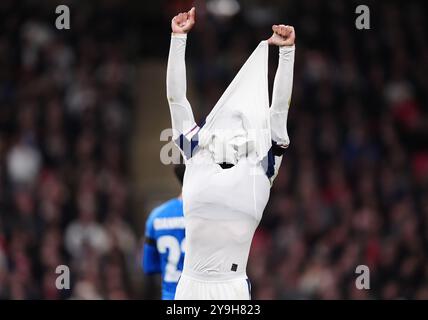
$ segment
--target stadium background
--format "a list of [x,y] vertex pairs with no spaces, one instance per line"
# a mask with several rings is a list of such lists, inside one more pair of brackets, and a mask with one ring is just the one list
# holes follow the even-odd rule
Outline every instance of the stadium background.
[[[289,123],[291,142],[262,221],[253,241],[248,270],[253,286],[253,299],[397,299],[428,299],[428,120],[427,116],[428,68],[427,16],[422,1],[255,1],[239,1],[239,12],[228,17],[236,8],[227,0],[220,3],[197,1],[197,25],[190,35],[187,55],[189,94],[197,119],[203,119],[258,42],[269,37],[271,24],[282,22],[296,26],[297,42],[294,88]],[[143,277],[139,263],[145,217],[154,206],[178,194],[179,188],[171,169],[160,163],[159,152],[166,142],[160,140],[160,132],[170,124],[165,91],[165,75],[170,33],[170,19],[177,12],[190,8],[194,1],[71,1],[1,0],[0,5],[0,299],[90,299],[159,298],[157,281]],[[55,267],[62,263],[71,268],[71,290],[58,291],[55,287]],[[67,4],[71,11],[71,30],[55,30],[55,6]],[[355,29],[355,6],[367,4],[371,11],[371,30]],[[370,266],[371,290],[357,290],[354,283],[356,265]],[[271,49],[270,81],[276,68],[276,50]]]

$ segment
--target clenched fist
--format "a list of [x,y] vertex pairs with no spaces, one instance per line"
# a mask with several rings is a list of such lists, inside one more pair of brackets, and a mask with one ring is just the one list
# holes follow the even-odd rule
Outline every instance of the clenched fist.
[[185,34],[189,32],[191,30],[195,23],[195,9],[193,6],[192,8],[189,12],[180,13],[173,18],[171,22],[171,26],[173,34],[174,33],[181,34]]
[[271,44],[279,46],[293,46],[295,41],[295,34],[294,27],[286,25],[272,25],[273,35],[268,39],[268,43]]

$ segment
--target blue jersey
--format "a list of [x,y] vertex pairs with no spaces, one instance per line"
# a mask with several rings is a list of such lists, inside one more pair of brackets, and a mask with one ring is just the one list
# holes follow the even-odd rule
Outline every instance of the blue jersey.
[[150,214],[146,223],[145,240],[143,258],[143,269],[146,274],[161,273],[162,277],[162,299],[167,300],[173,300],[175,295],[176,287],[183,268],[185,236],[183,209],[183,204],[181,199],[176,198],[170,200],[156,208]]

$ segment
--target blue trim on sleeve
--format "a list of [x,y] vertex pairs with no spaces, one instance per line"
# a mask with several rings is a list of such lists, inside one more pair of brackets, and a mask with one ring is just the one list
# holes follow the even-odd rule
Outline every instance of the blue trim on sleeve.
[[175,140],[176,145],[180,148],[187,160],[188,159],[189,159],[197,152],[199,143],[199,136],[197,132],[190,140],[188,139],[182,134]]
[[265,171],[266,174],[269,179],[274,175],[275,171],[275,156],[282,156],[286,153],[285,152],[286,149],[279,146],[276,142],[272,140],[272,145],[267,154],[263,159],[262,162],[262,166]]
[[266,174],[268,178],[270,178],[274,175],[275,157],[273,153],[272,148],[271,148],[268,153],[267,156],[268,166],[267,164]]

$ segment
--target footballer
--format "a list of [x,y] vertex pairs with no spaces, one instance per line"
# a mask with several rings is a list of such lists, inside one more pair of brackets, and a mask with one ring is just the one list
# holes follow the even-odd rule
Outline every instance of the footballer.
[[[200,127],[195,121],[191,106],[186,96],[186,79],[185,52],[188,32],[195,26],[196,11],[194,7],[190,11],[178,14],[171,21],[172,32],[167,70],[167,97],[171,115],[174,141],[184,156],[186,168],[183,183],[183,203],[186,233],[186,253],[182,272],[175,294],[175,300],[194,299],[251,300],[251,285],[246,273],[247,262],[252,239],[269,198],[271,185],[277,173],[285,151],[290,142],[287,131],[287,120],[292,90],[295,47],[295,32],[292,26],[272,25],[273,35],[267,40],[262,41],[248,59]],[[279,46],[279,60],[274,82],[272,102],[269,106],[267,67],[269,45]]]
[[[162,294],[161,296],[163,300],[173,300],[175,295],[176,287],[183,267],[184,255],[185,235],[183,211],[183,203],[181,195],[168,201],[157,207],[150,213],[146,222],[145,236],[145,240],[142,258],[142,263],[144,274],[161,274],[162,282]],[[184,165],[178,163],[174,168],[174,172],[178,180],[182,185],[184,172]]]

